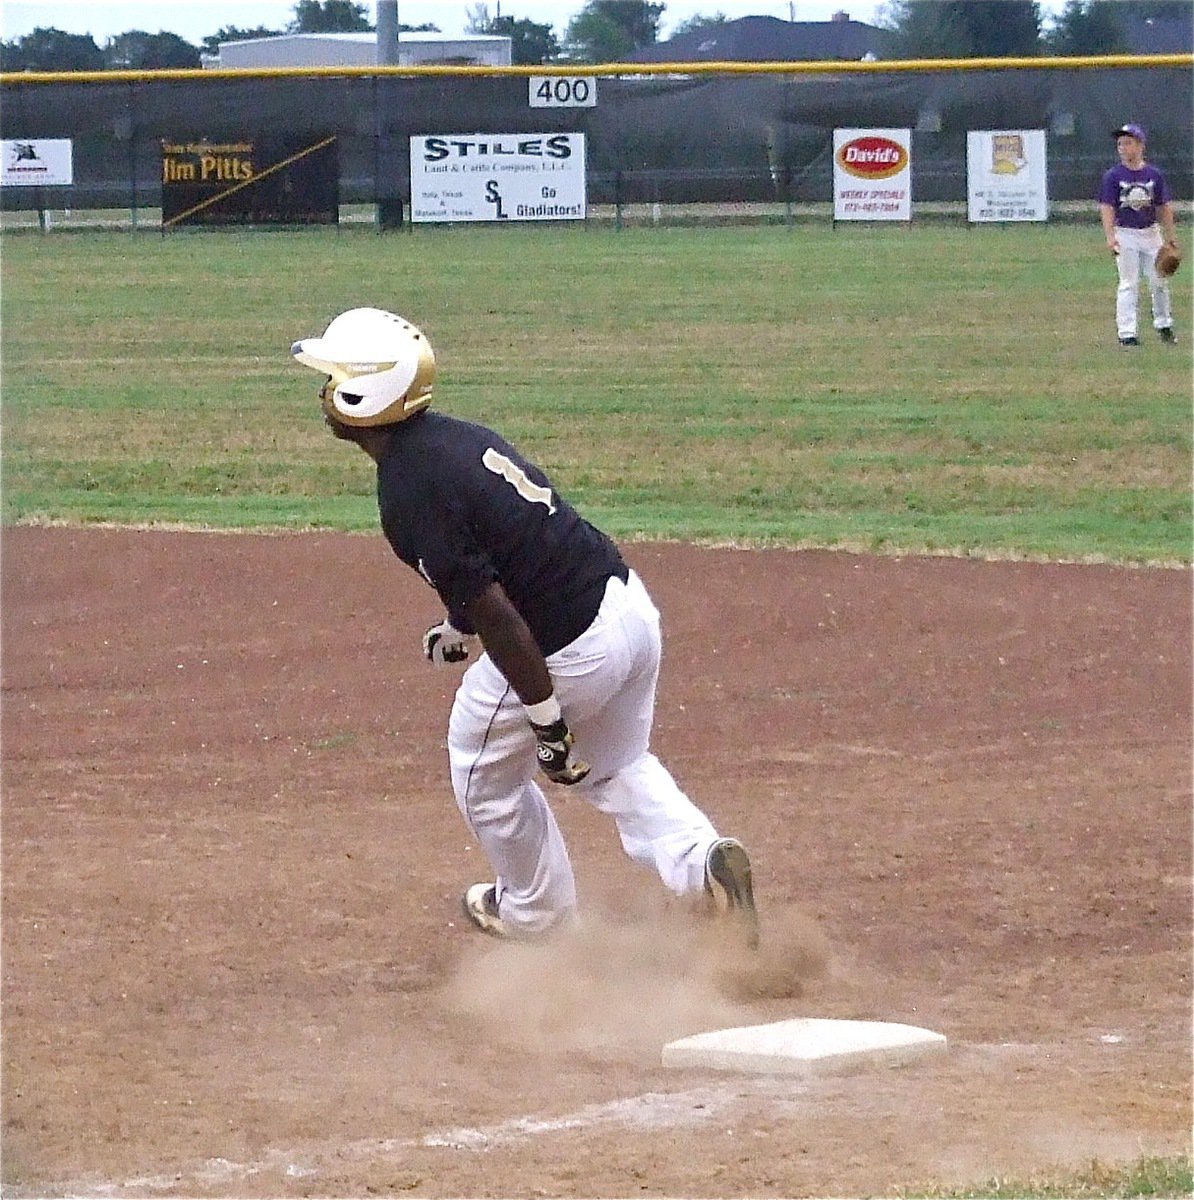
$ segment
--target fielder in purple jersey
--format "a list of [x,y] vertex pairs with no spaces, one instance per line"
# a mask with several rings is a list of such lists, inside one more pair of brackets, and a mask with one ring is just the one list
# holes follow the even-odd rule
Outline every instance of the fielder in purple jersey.
[[1146,137],[1143,127],[1130,122],[1113,131],[1120,162],[1103,174],[1099,194],[1100,217],[1109,248],[1115,257],[1119,281],[1116,304],[1117,333],[1121,347],[1139,347],[1138,326],[1139,284],[1142,273],[1148,284],[1155,328],[1163,343],[1175,343],[1171,302],[1168,281],[1156,272],[1155,257],[1165,242],[1177,247],[1175,221],[1169,186],[1162,171],[1144,160]]
[[706,894],[711,909],[726,916],[754,946],[759,936],[750,861],[740,841],[720,836],[649,749],[661,652],[660,618],[645,587],[612,542],[563,499],[543,471],[487,427],[428,411],[435,374],[434,356],[425,336],[405,319],[383,310],[361,307],[335,317],[323,336],[294,343],[293,357],[329,376],[320,394],[326,422],[336,436],[360,446],[377,464],[379,508],[383,530],[397,556],[435,588],[446,615],[423,635],[423,654],[436,665],[464,663],[479,643],[481,654],[463,675],[448,725],[449,766],[457,805],[487,856],[497,878],[470,886],[463,895],[464,913],[479,930],[505,939],[541,935],[573,921],[578,906],[573,869],[558,824],[535,778],[537,768],[553,783],[566,785],[614,820],[627,855],[654,870],[675,894]]

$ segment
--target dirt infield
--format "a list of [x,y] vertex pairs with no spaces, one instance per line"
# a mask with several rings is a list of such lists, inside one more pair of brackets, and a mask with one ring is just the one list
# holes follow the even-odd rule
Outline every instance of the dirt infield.
[[[742,837],[754,855],[765,946],[749,963],[720,952],[701,923],[622,856],[612,826],[562,791],[553,792],[590,919],[573,940],[550,948],[505,948],[461,927],[458,894],[488,871],[451,801],[443,736],[456,674],[423,663],[418,638],[439,615],[431,592],[374,536],[280,536],[13,528],[3,538],[3,1171],[5,1196],[793,1196],[864,1195],[1188,1151],[1191,1108],[1191,609],[1189,572],[633,544],[626,551],[663,610],[667,642],[655,748],[722,831]],[[948,1035],[949,1054],[915,1066],[817,1082],[662,1069],[661,1042],[705,1028],[803,1015],[907,1021]]]

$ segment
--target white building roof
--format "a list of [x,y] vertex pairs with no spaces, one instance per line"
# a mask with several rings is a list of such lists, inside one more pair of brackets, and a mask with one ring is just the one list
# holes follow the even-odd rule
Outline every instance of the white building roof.
[[[375,44],[377,39],[374,31],[358,32],[288,33],[268,37],[222,41],[218,45],[250,45],[263,42],[276,43],[286,41],[310,41]],[[403,31],[397,36],[400,43],[446,44],[453,45],[461,43],[498,44],[511,41],[509,37],[494,35],[462,34],[448,37],[441,33],[422,31]]]
[[[220,42],[218,56],[204,59],[204,66],[243,68],[261,67],[366,65],[377,63],[375,32],[297,33]],[[432,32],[403,32],[397,38],[398,65],[406,66],[449,61],[460,61],[489,66],[509,65],[512,61],[512,39],[506,36],[467,34],[451,37]]]

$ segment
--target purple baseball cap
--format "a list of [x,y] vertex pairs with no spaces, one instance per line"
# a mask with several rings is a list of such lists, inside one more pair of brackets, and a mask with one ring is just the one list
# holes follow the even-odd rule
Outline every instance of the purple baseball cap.
[[1112,136],[1115,138],[1122,136],[1130,136],[1135,138],[1142,142],[1146,142],[1146,136],[1143,127],[1135,123],[1126,123],[1114,131]]

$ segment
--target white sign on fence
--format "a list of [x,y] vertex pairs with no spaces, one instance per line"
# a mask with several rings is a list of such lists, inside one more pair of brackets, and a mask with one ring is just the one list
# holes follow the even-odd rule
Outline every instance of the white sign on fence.
[[72,139],[7,139],[0,142],[0,186],[69,186],[73,184]]
[[586,216],[585,137],[584,133],[485,134],[413,136],[410,141],[411,217],[413,222],[459,222],[577,220]]
[[1043,221],[1048,220],[1046,136],[1043,130],[1016,131],[969,131],[967,137],[967,170],[968,218],[970,222]]
[[596,77],[530,76],[529,81],[528,102],[530,108],[576,107],[595,107],[597,103],[597,81]]
[[911,131],[907,129],[835,129],[834,134],[834,221],[911,220]]

